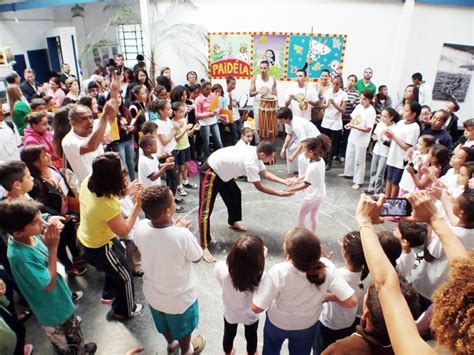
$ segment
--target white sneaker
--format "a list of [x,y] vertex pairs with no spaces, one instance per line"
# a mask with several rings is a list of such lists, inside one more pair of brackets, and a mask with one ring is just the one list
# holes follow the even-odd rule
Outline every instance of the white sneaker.
[[189,194],[185,191],[184,187],[180,186],[178,186],[177,191],[180,196],[186,196]]

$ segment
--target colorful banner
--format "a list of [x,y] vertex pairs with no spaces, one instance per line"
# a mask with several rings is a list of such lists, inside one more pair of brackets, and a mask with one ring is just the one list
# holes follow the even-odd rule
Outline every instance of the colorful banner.
[[270,64],[269,74],[278,80],[292,81],[296,79],[296,72],[300,69],[305,69],[308,74],[309,81],[317,81],[323,68],[329,70],[332,77],[342,74],[347,35],[297,33],[261,32],[245,32],[233,33],[208,33],[209,55],[209,77],[215,79],[221,79],[231,76],[241,79],[248,79],[260,73],[259,64],[262,60],[267,60]]

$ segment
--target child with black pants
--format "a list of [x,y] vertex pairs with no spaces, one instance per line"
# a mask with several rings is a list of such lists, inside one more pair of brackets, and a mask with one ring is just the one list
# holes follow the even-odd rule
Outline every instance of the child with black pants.
[[245,327],[245,336],[247,343],[246,349],[248,354],[256,354],[257,346],[257,333],[259,316],[251,311],[252,298],[259,285],[262,276],[264,272],[265,256],[265,248],[262,239],[256,236],[248,235],[237,240],[227,256],[227,262],[218,262],[214,268],[214,276],[216,277],[223,289],[222,294],[224,305],[224,328],[223,347],[225,354],[233,354],[233,343],[239,323],[243,323]]

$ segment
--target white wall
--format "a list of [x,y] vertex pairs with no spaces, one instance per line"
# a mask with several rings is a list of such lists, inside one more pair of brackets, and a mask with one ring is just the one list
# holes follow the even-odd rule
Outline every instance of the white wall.
[[[342,34],[348,35],[343,73],[344,77],[352,73],[361,76],[364,68],[369,65],[374,71],[373,81],[376,85],[387,84],[391,94],[395,99],[399,90],[411,81],[411,74],[418,71],[423,73],[428,83],[433,86],[442,42],[465,44],[474,44],[473,22],[474,9],[443,6],[416,5],[413,13],[410,17],[403,10],[404,4],[400,1],[329,1],[307,0],[294,1],[282,0],[265,0],[261,1],[245,0],[222,0],[218,2],[210,0],[194,0],[197,9],[177,14],[178,21],[202,24],[210,32],[267,31],[294,32],[310,32],[312,25],[315,32]],[[177,83],[184,83],[187,70],[196,70],[198,65],[186,64],[169,49],[163,49],[158,54],[158,64],[171,66],[173,79]],[[464,119],[474,117],[473,97],[474,77],[469,90],[470,99],[461,104],[460,116]],[[248,90],[249,80],[238,80],[237,90],[242,93]],[[280,95],[285,93],[290,82],[278,82]],[[405,26],[410,26],[407,43],[397,43],[398,38],[404,39]],[[435,108],[444,107],[444,103],[436,102]],[[407,53],[397,53],[398,48]],[[199,76],[206,75],[200,71]],[[167,5],[161,5],[162,9]]]

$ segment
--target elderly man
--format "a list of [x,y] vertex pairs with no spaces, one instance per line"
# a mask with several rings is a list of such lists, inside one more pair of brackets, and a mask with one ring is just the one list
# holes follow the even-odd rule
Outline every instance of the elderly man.
[[103,109],[102,115],[95,130],[94,129],[94,121],[92,113],[88,107],[81,105],[77,105],[70,110],[69,114],[69,118],[72,128],[70,132],[65,136],[62,142],[62,147],[67,159],[78,179],[79,183],[92,172],[92,163],[95,158],[104,153],[102,142],[106,128],[108,122],[112,122],[116,119],[119,105],[117,98],[120,90],[120,80],[118,76],[114,74],[110,90],[110,95],[111,99],[106,103]]

